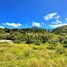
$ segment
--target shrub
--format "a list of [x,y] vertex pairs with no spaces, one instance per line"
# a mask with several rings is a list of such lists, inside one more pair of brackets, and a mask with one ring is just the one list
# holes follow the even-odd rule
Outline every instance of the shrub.
[[27,39],[26,41],[26,45],[27,44],[33,43],[33,40],[31,39]]
[[47,47],[47,49],[55,49],[55,45],[53,44],[49,44]]
[[67,48],[67,44],[63,44],[63,47]]
[[57,54],[63,54],[65,52],[64,48],[57,48],[56,51]]
[[40,45],[41,43],[41,41],[40,40],[36,40],[34,43],[36,44],[34,45]]
[[65,39],[63,40],[62,41],[63,44],[67,44],[67,39]]
[[16,43],[20,44],[22,42],[19,40],[14,40],[14,43]]

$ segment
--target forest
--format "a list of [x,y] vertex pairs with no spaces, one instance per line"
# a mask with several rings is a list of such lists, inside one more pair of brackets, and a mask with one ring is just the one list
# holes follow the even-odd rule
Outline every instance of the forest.
[[29,44],[33,43],[37,45],[40,45],[42,43],[49,42],[47,43],[54,44],[59,43],[63,44],[67,44],[67,26],[62,26],[64,27],[57,28],[53,30],[44,29],[36,27],[31,28],[19,29],[7,29],[9,28],[0,29],[0,40],[11,40],[16,43],[25,43]]

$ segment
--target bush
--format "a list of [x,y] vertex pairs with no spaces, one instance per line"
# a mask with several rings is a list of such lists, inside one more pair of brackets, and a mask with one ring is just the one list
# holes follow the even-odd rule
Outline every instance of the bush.
[[65,52],[64,48],[57,48],[56,51],[57,54],[63,54]]
[[26,41],[26,45],[27,44],[33,43],[33,40],[31,39],[27,39]]
[[36,44],[34,45],[40,45],[41,43],[41,41],[40,40],[36,40],[34,43]]
[[67,44],[63,44],[63,47],[67,48]]
[[49,44],[47,47],[47,49],[55,49],[55,44]]
[[14,40],[14,43],[16,43],[20,44],[22,42],[19,40]]
[[63,44],[67,44],[67,39],[65,39],[63,40],[62,41]]

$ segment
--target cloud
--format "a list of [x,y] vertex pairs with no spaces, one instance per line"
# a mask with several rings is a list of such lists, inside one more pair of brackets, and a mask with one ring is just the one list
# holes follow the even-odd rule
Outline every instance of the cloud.
[[60,16],[58,15],[56,16],[55,17],[56,20],[60,18]]
[[3,30],[4,26],[0,26],[0,28],[2,28]]
[[48,15],[44,16],[45,21],[46,20],[55,19],[59,19],[60,17],[57,12],[53,12],[55,13],[46,14]]
[[49,20],[54,19],[55,22],[51,22],[49,25],[50,27],[55,28],[60,27],[66,25],[67,25],[66,20],[67,22],[67,18],[65,18],[65,22],[61,21],[60,22],[60,18],[62,20],[60,14],[59,16],[57,12],[55,12],[53,13],[48,14],[45,16],[44,17],[45,20]]
[[50,26],[49,24],[50,27],[55,28],[60,27],[66,25],[67,25],[66,21],[64,24],[62,21],[61,21],[57,19],[56,18],[56,22],[52,22]]
[[40,23],[34,22],[33,21],[32,26],[40,27],[42,25]]
[[[46,20],[55,19],[55,22],[51,22],[51,24],[49,26],[53,28],[61,27],[62,26],[67,25],[66,21],[64,24],[63,22],[59,20],[61,16],[57,14],[59,13],[56,12],[54,13],[46,14],[48,15],[44,16],[45,21]],[[67,20],[67,18],[64,19]]]
[[64,24],[62,20],[61,22],[58,18],[60,17],[56,17],[56,18],[55,22],[51,22],[51,25],[49,25],[50,27],[55,28],[60,27],[66,25],[67,25],[67,23],[65,21]]
[[18,23],[10,23],[6,22],[5,24],[4,22],[4,25],[11,26],[16,28],[22,26],[22,24]]
[[52,24],[61,24],[63,22],[59,20],[56,20],[56,22],[52,22]]
[[50,27],[55,28],[60,27],[66,25],[67,25],[67,23],[60,23],[62,24],[50,25],[49,24]]
[[67,18],[64,19],[67,21]]

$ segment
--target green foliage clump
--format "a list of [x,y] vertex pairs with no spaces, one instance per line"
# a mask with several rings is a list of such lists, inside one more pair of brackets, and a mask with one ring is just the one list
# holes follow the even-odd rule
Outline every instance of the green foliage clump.
[[64,48],[57,48],[56,50],[57,54],[61,54],[65,53],[65,52]]
[[34,44],[35,42],[35,45],[40,45],[41,43],[41,41],[39,40],[35,40]]
[[67,44],[63,44],[64,47],[67,48]]

